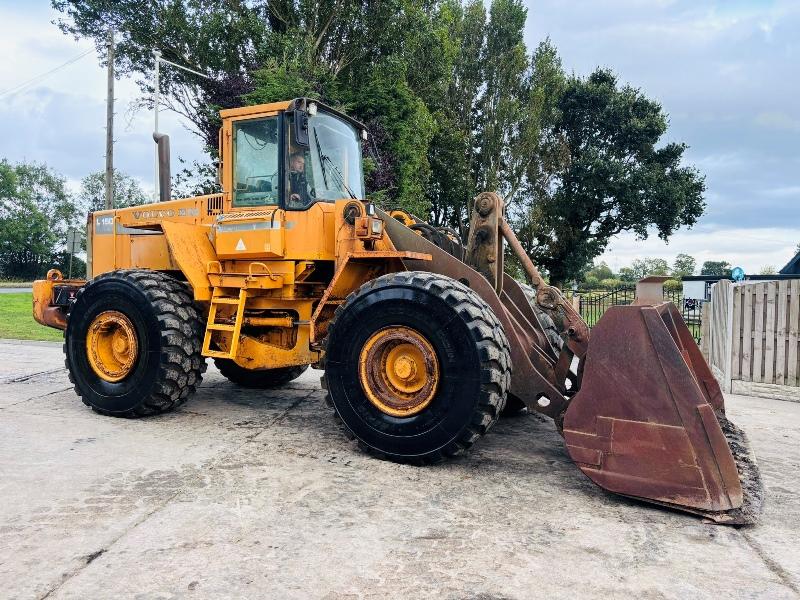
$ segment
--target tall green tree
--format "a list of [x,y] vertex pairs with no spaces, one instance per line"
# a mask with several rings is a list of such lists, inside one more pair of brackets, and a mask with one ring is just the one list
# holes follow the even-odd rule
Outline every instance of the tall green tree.
[[593,265],[592,268],[585,272],[584,276],[588,278],[590,277],[598,281],[601,281],[605,279],[611,279],[615,276],[613,272],[606,262],[602,261]]
[[457,228],[464,226],[470,201],[475,195],[477,188],[476,174],[478,170],[475,163],[479,145],[479,118],[478,105],[483,85],[483,74],[482,57],[486,40],[486,10],[482,0],[473,0],[462,6],[457,2],[450,2],[449,38],[456,48],[451,75],[441,106],[433,111],[436,129],[428,150],[428,159],[431,166],[431,178],[427,189],[432,223]]
[[672,275],[676,277],[693,276],[696,269],[696,259],[689,255],[682,253],[677,255],[673,264]]
[[[122,208],[146,203],[149,199],[137,180],[121,171],[115,169],[113,173],[113,208]],[[105,171],[101,171],[85,176],[81,182],[80,199],[85,205],[88,211],[104,210],[105,206]]]
[[722,261],[705,261],[702,266],[700,274],[703,275],[727,277],[730,277],[732,272],[732,267],[729,262],[724,260]]
[[551,126],[550,139],[543,153],[554,158],[550,185],[546,187],[531,187],[528,226],[523,242],[534,257],[550,274],[551,282],[558,284],[576,277],[587,262],[602,253],[612,237],[624,231],[632,231],[641,239],[646,239],[653,228],[661,239],[667,240],[677,228],[695,223],[704,210],[704,179],[694,168],[683,166],[681,162],[686,145],[677,143],[658,144],[667,128],[667,119],[660,105],[632,87],[619,85],[616,76],[606,69],[599,69],[586,78],[575,76],[569,78],[558,102],[558,113]]
[[[548,38],[538,45],[533,55],[528,75],[526,114],[514,153],[516,157],[516,167],[505,198],[508,205],[508,216],[523,244],[528,250],[532,248],[541,217],[538,202],[552,193],[559,173],[567,159],[567,146],[559,137],[555,125],[560,115],[559,104],[564,93],[567,78],[557,51]],[[587,266],[592,264],[595,255],[587,258],[583,266],[572,274],[573,278],[580,279],[580,274]]]
[[24,163],[12,164],[3,159],[0,163],[0,273],[3,277],[29,279],[42,275],[50,268],[55,256],[65,247],[67,230],[81,226],[82,216],[67,188],[65,179],[44,165]]
[[651,275],[661,276],[665,276],[669,274],[669,266],[666,260],[658,258],[644,258],[634,260],[631,265],[631,273],[635,281]]
[[425,192],[431,174],[426,152],[436,130],[425,98],[440,98],[450,79],[455,46],[448,34],[448,4],[426,0],[346,0],[255,0],[251,2],[222,2],[154,0],[145,3],[140,0],[52,0],[53,6],[65,16],[58,23],[65,33],[93,39],[102,52],[108,27],[113,25],[119,40],[116,55],[118,73],[137,76],[144,95],[151,92],[152,50],[160,50],[165,58],[210,74],[211,81],[171,67],[161,70],[164,104],[187,117],[202,136],[213,158],[217,141],[218,109],[244,104],[283,100],[304,95],[321,98],[368,123],[377,133],[369,149],[377,157],[372,166],[368,190],[425,216],[429,207]]
[[521,124],[525,115],[525,75],[529,64],[523,35],[527,11],[520,0],[495,0],[491,3],[484,50],[481,56],[484,90],[479,101],[481,137],[479,159],[477,164],[476,180],[479,188],[504,192],[515,159],[512,146],[515,138],[520,135]]

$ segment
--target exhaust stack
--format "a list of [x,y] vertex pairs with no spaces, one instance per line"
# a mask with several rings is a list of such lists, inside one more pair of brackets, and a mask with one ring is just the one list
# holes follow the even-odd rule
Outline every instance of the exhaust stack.
[[170,154],[169,135],[160,133],[153,133],[153,138],[158,147],[159,183],[159,202],[165,202],[171,200],[171,184],[170,161]]

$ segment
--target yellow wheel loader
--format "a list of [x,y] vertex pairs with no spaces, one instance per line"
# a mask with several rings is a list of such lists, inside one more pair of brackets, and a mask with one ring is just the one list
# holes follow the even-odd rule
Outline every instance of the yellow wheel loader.
[[[158,134],[162,202],[90,214],[87,229],[88,280],[65,280],[56,270],[35,284],[33,312],[39,322],[65,331],[66,365],[79,397],[98,413],[130,417],[161,413],[185,402],[200,383],[209,357],[231,382],[254,388],[278,387],[297,377],[310,365],[321,367],[328,401],[347,434],[365,450],[392,460],[429,463],[465,452],[492,427],[504,410],[528,409],[552,417],[577,467],[597,484],[612,492],[703,515],[719,523],[741,524],[755,520],[763,497],[758,471],[742,433],[725,418],[722,394],[677,310],[658,293],[641,293],[634,305],[611,307],[591,332],[559,290],[546,284],[506,223],[501,199],[492,192],[477,196],[465,245],[455,231],[434,227],[401,210],[385,212],[364,199],[361,145],[368,135],[362,124],[316,100],[304,99],[221,111],[219,142],[221,194],[170,200],[168,138]],[[530,281],[524,288],[503,271],[504,243],[517,255]]]

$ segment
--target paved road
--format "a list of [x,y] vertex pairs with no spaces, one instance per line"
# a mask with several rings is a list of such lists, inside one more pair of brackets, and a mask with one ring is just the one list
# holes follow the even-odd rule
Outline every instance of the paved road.
[[0,287],[0,294],[23,293],[32,293],[32,287]]
[[4,598],[385,598],[490,599],[561,598],[798,598],[800,587],[800,444],[800,404],[730,396],[728,413],[750,433],[769,490],[764,524],[740,530],[707,524],[698,519],[612,496],[594,487],[570,462],[552,425],[533,416],[503,420],[469,457],[428,469],[402,466],[365,457],[343,438],[322,404],[317,372],[310,372],[281,391],[258,393],[237,388],[211,369],[197,395],[177,413],[139,421],[99,417],[80,403],[68,383],[56,344],[0,342],[0,589]]

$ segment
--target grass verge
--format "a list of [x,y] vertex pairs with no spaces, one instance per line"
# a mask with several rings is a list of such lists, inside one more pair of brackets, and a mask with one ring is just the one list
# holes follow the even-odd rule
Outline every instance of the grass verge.
[[43,326],[34,320],[32,314],[32,293],[11,293],[9,294],[0,294],[0,338],[9,339],[37,340],[46,341],[59,341],[63,339],[63,333],[59,330]]

